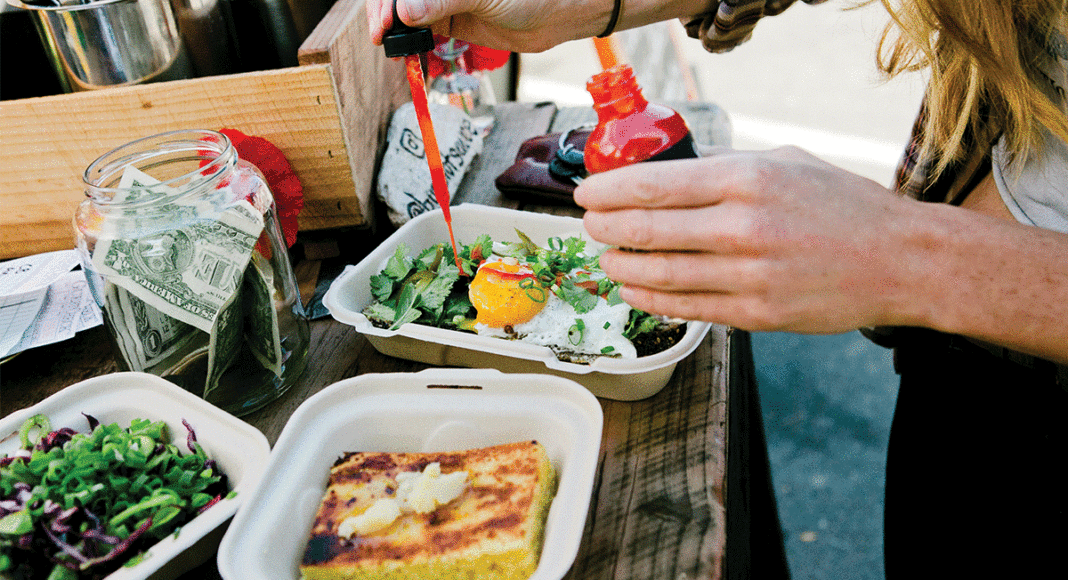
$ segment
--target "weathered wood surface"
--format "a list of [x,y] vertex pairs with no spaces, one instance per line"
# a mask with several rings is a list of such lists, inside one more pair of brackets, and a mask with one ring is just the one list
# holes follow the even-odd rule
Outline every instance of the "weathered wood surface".
[[[679,363],[667,386],[652,397],[635,403],[600,399],[605,418],[597,475],[580,550],[567,579],[580,580],[634,580],[715,579],[725,577],[727,437],[730,333],[724,327],[715,327],[694,353]],[[273,444],[290,415],[308,397],[340,379],[370,372],[414,372],[427,366],[382,355],[349,326],[325,319],[312,321],[311,364],[297,384],[277,400],[244,419],[263,431]],[[0,367],[0,412],[4,414],[32,404],[76,381],[117,370],[105,331],[98,327],[66,342],[22,353]],[[457,200],[518,207],[516,203],[501,197],[493,186],[493,179],[510,164],[522,139],[548,132],[558,117],[555,106],[506,103],[496,107],[496,126],[486,142],[483,156],[466,177]],[[191,580],[220,578],[213,560],[182,577]],[[566,124],[587,112],[567,109],[558,118]],[[577,208],[519,208],[580,215]]]

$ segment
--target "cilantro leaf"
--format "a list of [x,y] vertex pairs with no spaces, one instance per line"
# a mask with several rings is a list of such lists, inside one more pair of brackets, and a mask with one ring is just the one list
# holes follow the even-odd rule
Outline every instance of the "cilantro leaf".
[[450,321],[458,316],[465,318],[475,309],[470,300],[466,288],[462,287],[452,291],[443,308],[443,319]]
[[388,260],[386,265],[381,274],[389,277],[394,280],[402,280],[408,275],[413,266],[413,260],[408,257],[409,249],[406,244],[400,243],[393,256]]
[[389,299],[393,293],[395,285],[395,280],[384,274],[375,274],[370,277],[370,283],[372,295],[376,300],[381,302]]
[[433,278],[422,292],[422,307],[426,310],[436,310],[441,308],[451,292],[453,286],[459,279],[459,269],[453,264],[442,262],[439,266],[437,276]]
[[401,314],[390,328],[392,330],[398,329],[401,325],[417,321],[423,313],[416,307],[412,307]]
[[389,324],[392,324],[396,317],[396,313],[394,309],[381,302],[376,302],[367,307],[363,312],[368,318]]
[[443,244],[438,244],[427,248],[420,253],[415,260],[415,265],[418,270],[425,270],[436,271],[444,256],[444,251]]
[[655,317],[645,312],[633,308],[630,313],[630,318],[624,333],[624,337],[632,340],[637,336],[648,333],[656,329],[660,323]]
[[584,252],[586,245],[586,241],[579,237],[573,236],[564,240],[564,253],[571,257],[575,257]]
[[422,314],[417,307],[417,305],[420,294],[413,284],[405,284],[401,289],[400,295],[397,301],[397,305],[395,309],[396,317],[393,323],[390,327],[390,330],[395,330],[405,323],[413,322],[419,318]]
[[597,306],[598,296],[591,293],[586,289],[575,285],[573,281],[565,279],[556,292],[557,296],[572,306],[578,314],[585,314]]

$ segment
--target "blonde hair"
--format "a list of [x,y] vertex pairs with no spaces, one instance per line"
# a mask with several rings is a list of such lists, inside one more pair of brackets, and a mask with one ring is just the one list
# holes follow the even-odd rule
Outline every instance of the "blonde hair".
[[879,42],[878,56],[880,68],[890,76],[909,71],[929,69],[930,81],[926,97],[926,112],[922,128],[921,159],[936,159],[932,178],[940,174],[951,162],[961,160],[975,150],[967,147],[988,147],[1000,136],[1004,136],[1013,159],[1022,160],[1033,154],[1041,154],[1042,127],[1068,142],[1068,120],[1061,108],[1042,91],[1042,86],[1050,84],[1034,64],[1043,57],[1051,31],[1064,29],[1067,0],[881,0],[893,18]]

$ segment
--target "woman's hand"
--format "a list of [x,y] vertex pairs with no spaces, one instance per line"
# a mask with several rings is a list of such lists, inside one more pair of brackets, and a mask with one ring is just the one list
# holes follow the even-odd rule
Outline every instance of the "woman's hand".
[[723,323],[750,330],[783,330],[811,333],[841,332],[868,325],[914,322],[904,315],[915,260],[922,259],[910,236],[920,203],[898,197],[874,182],[836,168],[794,147],[767,152],[722,151],[701,159],[639,164],[588,177],[576,190],[575,200],[588,210],[583,221],[591,237],[604,243],[637,251],[612,249],[600,260],[608,276],[624,284],[622,297],[634,307],[658,314]]
[[[612,0],[396,0],[398,14],[403,22],[416,27],[431,27],[435,33],[464,40],[492,48],[524,52],[540,52],[566,41],[595,36],[603,31],[610,17],[613,6]],[[392,12],[393,0],[367,0],[366,7],[372,43],[381,44],[383,33],[392,26]]]

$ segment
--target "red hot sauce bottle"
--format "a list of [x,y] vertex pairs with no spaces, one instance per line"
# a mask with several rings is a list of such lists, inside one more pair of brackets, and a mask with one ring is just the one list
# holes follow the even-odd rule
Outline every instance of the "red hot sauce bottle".
[[595,75],[587,83],[587,89],[594,99],[593,107],[598,117],[598,124],[588,137],[583,153],[585,169],[592,174],[639,162],[699,157],[696,146],[685,120],[674,110],[666,106],[650,102],[645,99],[629,65],[620,64]]

